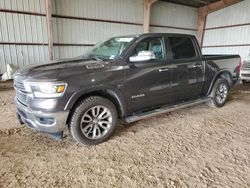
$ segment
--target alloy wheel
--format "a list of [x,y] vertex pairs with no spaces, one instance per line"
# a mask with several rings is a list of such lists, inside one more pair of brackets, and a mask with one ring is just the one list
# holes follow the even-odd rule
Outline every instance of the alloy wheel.
[[228,93],[228,88],[225,83],[221,83],[217,89],[216,92],[216,101],[220,104],[224,103],[227,97]]
[[82,117],[81,121],[81,125],[80,125],[82,133],[84,134],[84,136],[90,139],[94,139],[93,140],[102,138],[108,131],[111,127],[112,123],[112,116],[110,111],[107,107],[103,106],[94,106],[87,110]]

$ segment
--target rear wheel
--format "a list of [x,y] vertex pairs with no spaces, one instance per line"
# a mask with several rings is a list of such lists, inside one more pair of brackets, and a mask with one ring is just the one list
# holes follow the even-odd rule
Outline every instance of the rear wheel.
[[248,82],[246,80],[242,80],[242,84],[246,84]]
[[211,107],[219,107],[217,108],[224,106],[228,97],[229,91],[229,87],[228,83],[225,79],[221,78],[219,78],[216,82],[211,93],[211,100],[206,103]]
[[93,96],[85,99],[77,105],[72,115],[69,125],[69,129],[71,134],[76,141],[83,144],[89,145],[93,145],[98,144],[107,140],[111,136],[114,131],[117,124],[117,112],[115,107],[113,103],[107,99],[102,97],[97,96]]

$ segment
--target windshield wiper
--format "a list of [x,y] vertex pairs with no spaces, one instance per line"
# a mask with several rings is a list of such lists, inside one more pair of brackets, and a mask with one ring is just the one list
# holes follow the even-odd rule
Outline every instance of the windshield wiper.
[[111,58],[110,60],[110,56],[100,55],[102,54],[98,55],[95,55],[93,54],[89,56],[91,58],[95,58],[103,61],[112,60]]
[[100,56],[90,55],[82,55],[79,57],[83,57],[85,59],[90,59],[98,61],[102,61],[104,60],[98,57]]
[[89,55],[89,58],[97,61],[103,61],[103,59],[102,59],[97,56],[95,56],[91,55],[90,57]]

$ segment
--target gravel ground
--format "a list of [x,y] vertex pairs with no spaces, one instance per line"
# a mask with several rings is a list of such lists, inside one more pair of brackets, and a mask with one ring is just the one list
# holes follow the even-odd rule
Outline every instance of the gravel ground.
[[246,86],[237,86],[232,92],[229,100],[225,107],[218,109],[209,108],[204,104],[170,113],[138,122],[126,127],[120,126],[113,137],[108,141],[97,146],[88,147],[77,144],[68,135],[63,142],[53,140],[46,135],[40,134],[18,124],[15,115],[15,107],[13,102],[14,92],[11,81],[6,83],[0,83],[0,183],[0,187],[237,187],[241,188],[250,186],[250,84]]

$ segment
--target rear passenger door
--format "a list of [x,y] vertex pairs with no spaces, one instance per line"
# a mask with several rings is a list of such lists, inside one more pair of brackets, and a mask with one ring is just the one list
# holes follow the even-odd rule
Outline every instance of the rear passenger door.
[[205,62],[203,62],[195,47],[196,44],[194,39],[190,36],[185,37],[181,36],[169,36],[168,41],[171,49],[172,57],[170,61],[172,72],[172,102],[177,103],[184,101],[192,100],[200,97],[202,93],[203,87],[205,80]]

